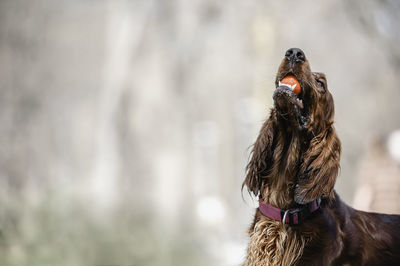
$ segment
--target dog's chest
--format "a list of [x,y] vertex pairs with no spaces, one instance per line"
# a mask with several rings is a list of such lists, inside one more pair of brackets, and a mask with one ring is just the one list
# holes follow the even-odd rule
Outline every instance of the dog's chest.
[[283,224],[277,221],[262,219],[254,224],[254,226],[250,231],[250,240],[248,248],[248,255],[244,265],[247,266],[276,265],[292,265],[296,263],[303,252],[304,247],[306,243],[306,239],[297,232],[290,229],[292,228],[284,228]]

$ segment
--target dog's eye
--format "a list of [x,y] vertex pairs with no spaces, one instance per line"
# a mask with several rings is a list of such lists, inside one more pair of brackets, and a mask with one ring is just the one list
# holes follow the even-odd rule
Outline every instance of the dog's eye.
[[318,86],[320,86],[325,92],[325,86],[324,82],[318,79],[316,79],[317,84],[318,82]]

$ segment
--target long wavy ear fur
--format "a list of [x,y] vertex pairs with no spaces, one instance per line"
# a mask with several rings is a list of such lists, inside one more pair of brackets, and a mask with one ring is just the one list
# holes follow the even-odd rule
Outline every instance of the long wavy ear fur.
[[253,147],[250,160],[246,168],[246,177],[242,185],[242,191],[245,185],[249,192],[257,196],[259,193],[260,186],[262,181],[261,179],[266,176],[271,165],[273,139],[274,139],[275,128],[274,111],[271,111],[271,114],[268,120],[265,121],[261,129],[258,137]]
[[340,162],[341,144],[332,125],[323,132],[312,139],[308,149],[304,155],[304,160],[300,168],[301,175],[299,176],[295,190],[294,201],[300,204],[305,204],[319,197],[331,199],[334,199],[334,194],[333,190],[340,167]]
[[334,193],[333,189],[340,169],[340,164],[341,144],[333,126],[334,110],[334,104],[332,95],[328,92],[324,98],[320,99],[314,113],[312,126],[314,132],[320,132],[309,142],[309,147],[303,156],[303,161],[299,170],[300,175],[298,178],[294,193],[294,201],[300,204],[305,204],[319,197],[326,198],[334,200]]

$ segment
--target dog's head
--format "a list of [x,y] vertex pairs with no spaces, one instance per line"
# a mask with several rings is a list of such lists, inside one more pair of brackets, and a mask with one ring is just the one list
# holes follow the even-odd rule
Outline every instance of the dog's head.
[[276,89],[273,96],[274,106],[269,117],[264,124],[254,145],[251,157],[247,167],[247,174],[243,186],[247,186],[254,195],[261,193],[264,198],[275,194],[275,202],[280,205],[289,205],[294,201],[301,204],[309,202],[318,197],[333,198],[333,189],[339,168],[340,149],[340,142],[333,127],[334,107],[333,98],[327,87],[326,76],[322,73],[312,72],[308,61],[303,51],[297,48],[292,48],[287,51],[278,71],[276,79]]
[[[332,95],[328,90],[325,74],[311,71],[309,63],[303,51],[297,48],[292,48],[287,51],[283,60],[278,70],[275,83],[276,87],[273,98],[275,103],[275,107],[278,117],[287,121],[286,125],[303,129],[307,128],[313,131],[318,131],[327,124],[332,123],[334,114],[334,107]],[[293,88],[288,84],[283,81],[287,76],[293,76],[298,82],[300,86],[300,92],[297,94],[293,92]]]

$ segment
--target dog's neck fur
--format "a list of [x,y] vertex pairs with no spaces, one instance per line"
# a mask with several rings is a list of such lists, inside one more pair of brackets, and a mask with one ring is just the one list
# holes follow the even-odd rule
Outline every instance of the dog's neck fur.
[[[282,209],[287,209],[291,208],[296,204],[294,201],[294,187],[299,170],[299,165],[301,162],[301,154],[305,144],[302,134],[298,129],[289,127],[283,129],[279,127],[274,136],[282,139],[273,141],[275,143],[272,161],[272,166],[267,176],[261,184],[260,189],[260,196],[265,202]],[[302,235],[299,231],[294,230],[278,221],[272,220],[264,216],[258,210],[253,224],[249,231],[250,241],[248,249],[248,256],[244,266],[279,265],[292,265],[298,260],[303,249],[308,240],[307,236]],[[277,114],[272,111],[271,118],[278,119],[283,118],[272,117]],[[278,122],[279,125],[284,125],[285,123]]]
[[[275,137],[279,139],[274,140],[275,144],[272,161],[272,166],[267,177],[263,179],[260,189],[260,195],[264,201],[276,207],[283,209],[288,209],[294,207],[295,203],[293,199],[294,187],[296,182],[296,178],[299,173],[298,169],[301,162],[301,152],[304,148],[304,145],[302,133],[296,128],[292,128],[289,124],[283,128],[278,128]],[[285,125],[285,123],[278,122],[278,125]],[[279,116],[275,113],[272,113],[272,116]],[[275,117],[275,119],[284,119],[280,117]]]

